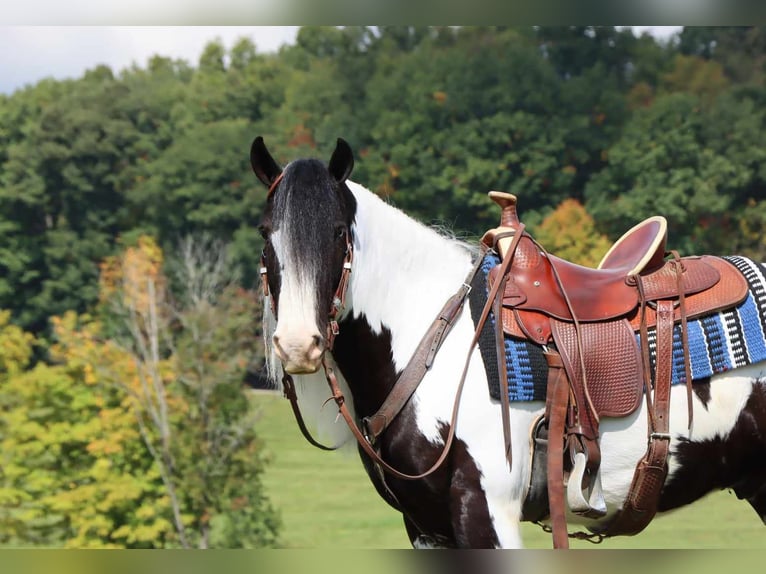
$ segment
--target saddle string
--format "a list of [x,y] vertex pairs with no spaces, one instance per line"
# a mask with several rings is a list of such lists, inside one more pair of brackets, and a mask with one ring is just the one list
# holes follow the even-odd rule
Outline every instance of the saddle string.
[[[491,305],[494,312],[495,322],[495,338],[498,372],[498,379],[500,390],[501,418],[504,440],[504,455],[510,470],[512,469],[512,442],[510,422],[510,403],[507,368],[505,360],[505,351],[503,325],[502,318],[503,296],[509,277],[509,272],[518,246],[523,235],[523,225],[521,223],[522,228],[518,229],[507,227],[508,231],[504,231],[493,235],[493,248],[503,259],[498,278],[495,283],[488,297],[484,310]],[[500,239],[511,237],[511,242],[504,253],[500,246]],[[482,320],[477,328],[477,333],[482,329],[486,318],[482,316]]]
[[577,348],[582,380],[582,384],[587,405],[596,423],[600,423],[600,418],[592,400],[589,390],[588,380],[585,362],[584,343],[583,345],[581,325],[574,308],[568,293],[561,278],[556,265],[552,259],[548,257],[548,253],[534,238],[530,237],[533,243],[549,261],[553,274],[555,280],[559,289],[563,296],[568,311],[572,317],[577,343]]
[[501,416],[504,435],[505,457],[510,469],[512,468],[512,446],[510,432],[510,403],[507,367],[505,361],[505,349],[502,316],[502,295],[508,280],[508,276],[501,276],[497,282],[501,283],[501,287],[493,303],[493,308],[495,320],[495,337],[500,389]]
[[687,395],[687,415],[688,425],[687,429],[691,439],[691,435],[693,424],[693,398],[692,379],[689,348],[687,322],[687,316],[685,298],[685,291],[683,262],[679,254],[676,250],[669,251],[673,257],[673,263],[676,273],[678,285],[679,299],[679,306],[681,329],[681,338],[684,361],[684,371]]
[[641,275],[637,274],[634,277],[639,295],[640,311],[641,315],[639,329],[641,344],[642,369],[644,384],[644,392],[647,409],[647,434],[649,437],[656,427],[652,395],[653,388],[647,325],[646,316],[647,300],[643,281]]

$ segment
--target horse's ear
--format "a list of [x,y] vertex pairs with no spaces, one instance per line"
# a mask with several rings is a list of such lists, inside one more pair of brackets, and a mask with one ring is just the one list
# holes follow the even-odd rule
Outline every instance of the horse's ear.
[[348,143],[341,138],[338,138],[336,148],[333,153],[328,166],[330,174],[340,183],[344,182],[348,178],[352,171],[354,166],[354,162],[353,153]]
[[266,147],[262,137],[258,135],[252,143],[250,154],[250,159],[252,168],[255,174],[261,182],[269,188],[281,173],[282,169],[272,157]]

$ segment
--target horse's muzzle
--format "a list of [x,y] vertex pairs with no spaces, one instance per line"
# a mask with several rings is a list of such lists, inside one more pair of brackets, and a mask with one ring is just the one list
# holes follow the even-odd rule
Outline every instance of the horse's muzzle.
[[286,336],[275,333],[273,337],[274,349],[283,366],[284,371],[292,375],[302,374],[311,374],[317,372],[321,366],[325,345],[324,340],[319,334],[313,334],[306,336]]

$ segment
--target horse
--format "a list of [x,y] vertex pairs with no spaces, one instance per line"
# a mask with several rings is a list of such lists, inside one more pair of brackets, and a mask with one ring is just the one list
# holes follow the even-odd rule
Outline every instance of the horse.
[[[358,422],[378,411],[445,303],[461,288],[478,255],[478,247],[421,224],[349,178],[355,161],[350,146],[340,138],[328,163],[312,158],[297,159],[281,168],[258,136],[252,144],[250,156],[253,172],[269,191],[259,230],[263,236],[264,336],[269,377],[277,388],[292,380],[303,412],[314,414],[313,428],[336,444],[354,440],[353,428],[336,422],[336,413],[322,405],[328,400],[327,381],[331,374],[354,421]],[[480,353],[471,348],[475,327],[469,312],[461,311],[412,396],[374,444],[375,454],[397,472],[384,470],[367,448],[358,448],[365,469],[379,495],[400,512],[413,548],[522,548],[520,526],[523,504],[529,487],[532,458],[530,429],[545,407],[543,401],[511,402],[508,408],[511,436],[510,466],[506,461],[502,422],[502,403],[489,397],[487,375]],[[667,478],[659,499],[660,514],[693,502],[712,490],[729,488],[748,501],[766,524],[766,363],[759,362],[696,381],[693,389],[694,429],[686,426],[687,392],[674,386],[670,396],[670,433],[672,437]],[[568,513],[568,522],[594,530],[609,520],[625,500],[637,461],[644,455],[647,441],[647,410],[643,405],[629,417],[601,419],[601,480],[607,514],[596,519]]]

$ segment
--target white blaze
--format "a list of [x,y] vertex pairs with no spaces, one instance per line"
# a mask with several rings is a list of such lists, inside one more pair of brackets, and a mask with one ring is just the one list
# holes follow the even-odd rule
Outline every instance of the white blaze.
[[281,282],[279,296],[277,325],[273,337],[274,350],[282,361],[287,371],[292,373],[313,372],[318,369],[324,347],[323,338],[316,324],[317,310],[316,288],[312,274],[301,267],[289,250],[285,249],[284,230],[274,231],[271,239],[273,247],[280,265]]

